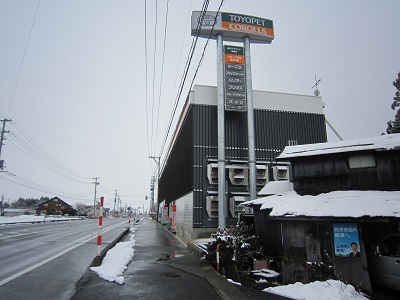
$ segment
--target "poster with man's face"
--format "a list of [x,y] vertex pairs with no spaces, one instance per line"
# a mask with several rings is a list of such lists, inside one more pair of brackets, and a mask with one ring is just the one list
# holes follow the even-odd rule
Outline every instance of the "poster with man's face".
[[332,223],[333,231],[334,242],[335,252],[335,256],[342,257],[361,257],[360,248],[358,229],[357,223]]

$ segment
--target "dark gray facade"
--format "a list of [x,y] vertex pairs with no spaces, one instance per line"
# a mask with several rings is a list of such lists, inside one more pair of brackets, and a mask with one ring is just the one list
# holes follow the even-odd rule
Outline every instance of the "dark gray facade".
[[[376,190],[389,191],[400,190],[400,150],[379,151],[365,150],[363,151],[329,154],[318,156],[298,157],[289,159],[292,166],[294,188],[298,194],[302,195],[309,194],[316,195],[333,191],[344,190]],[[368,157],[372,163],[365,167],[352,167],[350,160],[359,158],[357,157]]]
[[[193,228],[217,228],[219,219],[210,216],[206,209],[206,197],[212,195],[217,196],[217,185],[210,184],[207,175],[207,165],[217,162],[217,106],[211,105],[189,104],[179,130],[176,134],[174,143],[160,177],[158,202],[165,200],[166,204],[176,200],[189,193],[193,193]],[[260,109],[255,109],[254,114],[255,123],[256,163],[264,166],[274,161],[286,145],[320,143],[327,141],[325,122],[324,114]],[[241,164],[246,165],[248,159],[247,120],[246,112],[225,112],[225,150],[227,165],[234,164]],[[246,185],[238,186],[232,185],[227,179],[227,188],[228,196],[226,202],[233,195],[248,196],[248,189]],[[228,213],[227,225],[233,225],[238,221],[232,214]]]

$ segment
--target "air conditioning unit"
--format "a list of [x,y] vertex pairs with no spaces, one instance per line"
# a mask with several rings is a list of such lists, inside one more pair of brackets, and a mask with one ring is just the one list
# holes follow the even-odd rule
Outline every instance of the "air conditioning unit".
[[266,165],[256,165],[256,176],[257,186],[263,187],[264,186],[268,183],[269,179],[268,168]]
[[237,186],[247,186],[248,184],[248,167],[246,166],[229,166],[229,178],[232,185]]
[[218,218],[218,197],[216,196],[207,196],[206,199],[206,210],[209,217],[210,218]]
[[217,185],[218,183],[218,164],[216,163],[211,163],[207,165],[207,176],[209,183],[209,184],[213,185]]
[[287,166],[274,166],[273,168],[272,166],[273,173],[273,177],[275,181],[284,180],[289,180],[289,167]]
[[229,209],[232,216],[232,217],[236,218],[238,217],[238,213],[241,212],[242,209],[237,206],[241,203],[249,200],[249,197],[241,196],[234,196],[229,199]]

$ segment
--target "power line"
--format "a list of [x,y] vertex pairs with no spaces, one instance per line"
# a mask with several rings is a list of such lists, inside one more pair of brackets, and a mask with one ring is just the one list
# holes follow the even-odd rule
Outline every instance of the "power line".
[[11,99],[8,110],[7,115],[8,116],[10,112],[11,108],[14,98],[16,90],[19,80],[22,68],[26,54],[29,43],[36,18],[39,8],[40,4],[40,0],[39,0],[32,23],[28,37],[25,47],[22,59],[20,65],[16,81],[14,87]]
[[154,145],[156,149],[157,143],[158,129],[159,121],[159,117],[160,103],[162,91],[163,79],[164,62],[165,56],[165,49],[167,32],[168,22],[169,1],[170,0],[167,0],[166,9],[165,21],[164,32],[163,48],[162,55],[162,60],[161,69],[160,82],[159,89],[157,115],[155,138],[155,142]]
[[59,196],[65,198],[84,201],[91,201],[87,198],[81,198],[82,196],[91,195],[91,193],[89,194],[74,194],[66,193],[54,190],[34,183],[16,176],[15,175],[15,180],[1,176],[0,175],[0,180],[6,181],[15,184],[34,190],[42,192],[46,194]]
[[154,151],[153,144],[154,122],[154,111],[155,91],[155,81],[156,65],[156,61],[157,41],[157,35],[158,15],[158,0],[156,0],[155,13],[154,37],[154,41],[153,60],[153,69],[152,90],[152,101],[151,122],[151,145],[150,150],[151,154]]
[[[55,159],[42,148],[30,137],[13,121],[13,125],[20,135],[19,137],[14,131],[9,128],[11,132],[14,141],[18,143],[24,149],[28,152],[26,152],[20,148],[10,140],[11,143],[24,153],[29,156],[43,166],[60,175],[61,176],[73,181],[85,184],[89,184],[91,183],[81,181],[73,178],[74,177],[81,179],[91,179],[75,172],[63,165]],[[20,138],[21,135],[24,139]]]
[[195,36],[193,37],[187,60],[185,65],[184,72],[182,76],[178,92],[171,115],[164,138],[163,142],[161,147],[160,156],[162,156],[166,142],[168,138],[172,123],[175,116],[176,111],[183,89],[188,73],[197,43],[198,39],[198,34],[206,12],[210,1],[205,0],[203,4],[202,10],[197,24],[195,32]]

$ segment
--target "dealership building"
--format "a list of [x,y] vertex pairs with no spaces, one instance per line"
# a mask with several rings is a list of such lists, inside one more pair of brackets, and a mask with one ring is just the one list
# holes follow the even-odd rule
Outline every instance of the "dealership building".
[[[207,237],[218,228],[218,146],[217,87],[196,85],[189,93],[179,119],[167,153],[165,163],[161,171],[159,182],[158,203],[170,218],[174,217],[173,224],[178,235],[188,240],[201,237]],[[318,96],[311,96],[253,90],[254,131],[257,175],[257,191],[261,190],[265,184],[272,180],[286,179],[289,173],[286,166],[275,166],[275,159],[283,150],[284,146],[326,142],[327,138],[322,98]],[[234,226],[237,221],[237,205],[249,198],[249,180],[247,113],[238,111],[225,111],[225,196],[227,211],[226,226]]]

